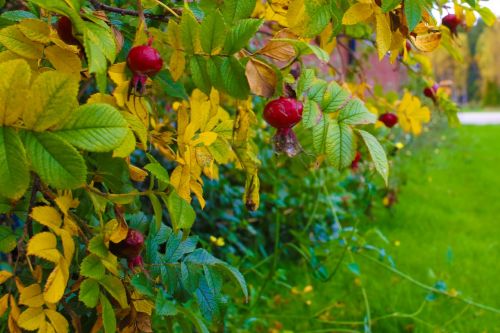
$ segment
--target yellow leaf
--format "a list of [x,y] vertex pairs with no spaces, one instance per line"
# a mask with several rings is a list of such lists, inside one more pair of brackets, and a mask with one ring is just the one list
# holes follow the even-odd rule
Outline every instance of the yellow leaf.
[[43,50],[43,45],[39,43],[32,41],[25,36],[19,29],[17,25],[12,25],[0,30],[0,43],[4,45],[7,49],[26,58],[31,59],[38,59],[42,58]]
[[19,302],[19,304],[26,305],[30,307],[42,307],[44,303],[44,300],[41,288],[39,284],[33,284],[29,286],[24,288],[20,293]]
[[376,31],[377,47],[378,51],[379,59],[382,59],[390,49],[391,45],[392,33],[390,27],[390,23],[387,14],[376,14]]
[[55,330],[56,333],[67,333],[69,330],[69,325],[65,317],[56,311],[47,309],[45,310],[44,311],[46,316],[47,316]]
[[67,262],[70,263],[73,257],[75,250],[75,244],[73,239],[71,235],[68,231],[64,230],[61,230],[60,236],[62,241],[64,256]]
[[67,282],[69,278],[69,273],[68,266],[64,258],[61,258],[58,265],[56,266],[47,279],[44,290],[44,298],[46,302],[51,303],[57,303],[62,297],[66,288]]
[[33,41],[45,44],[49,44],[51,40],[50,39],[50,27],[47,23],[37,19],[23,19],[18,26],[18,27],[25,36],[29,39]]
[[196,146],[200,144],[202,144],[205,146],[209,146],[213,143],[214,143],[217,138],[217,133],[213,132],[203,132],[198,135],[196,139],[192,140],[191,143],[192,146]]
[[139,312],[145,313],[149,315],[151,315],[153,310],[155,307],[154,303],[150,301],[144,299],[140,299],[141,296],[137,293],[135,291],[132,295],[132,299],[134,299],[133,304],[136,311]]
[[80,77],[80,73],[82,69],[81,61],[78,55],[72,52],[60,47],[56,45],[53,45],[45,48],[44,53],[48,60],[53,65],[56,70],[67,73],[74,74],[77,79],[81,78]]
[[337,40],[333,35],[332,37],[333,31],[333,26],[330,22],[320,35],[320,47],[324,50],[329,54],[332,54],[337,45]]
[[0,285],[4,283],[6,281],[11,277],[14,275],[11,272],[3,270],[1,270],[0,273]]
[[140,168],[133,165],[129,165],[129,170],[130,178],[134,181],[139,182],[143,182],[146,178],[148,175],[148,173],[144,170]]
[[24,112],[24,121],[27,128],[37,131],[43,131],[59,123],[69,115],[77,105],[77,96],[79,84],[77,79],[73,76],[69,74],[55,71],[41,73],[34,82],[32,86],[32,94],[30,102],[31,107]]
[[420,99],[416,96],[412,96],[409,92],[406,92],[398,107],[397,112],[400,124],[402,128],[405,132],[410,132],[416,135],[421,134],[422,130],[422,124],[430,121],[430,110],[426,106],[422,107]]
[[4,317],[3,316],[8,308],[8,302],[10,294],[4,294],[0,299],[0,317]]
[[169,63],[169,67],[172,78],[175,81],[179,80],[182,76],[184,72],[186,64],[185,54],[183,51],[175,50],[174,50],[171,56]]
[[287,25],[290,29],[290,30],[299,35],[303,33],[305,29],[306,14],[306,10],[304,0],[292,0],[290,4],[286,15]]
[[134,98],[130,98],[127,102],[126,100],[125,104],[130,112],[136,116],[141,121],[143,125],[147,128],[149,127],[149,114],[150,106],[146,99],[142,97],[136,97]]
[[290,0],[273,0],[272,3],[268,1],[266,3],[266,7],[264,17],[267,21],[274,21],[278,22],[282,26],[288,26],[287,14],[290,3]]
[[269,98],[273,96],[277,85],[278,79],[277,75],[273,68],[269,65],[261,61],[254,58],[250,58],[246,65],[245,73],[252,93],[256,95],[266,97],[264,98]]
[[56,263],[58,263],[61,256],[60,252],[56,249],[57,241],[55,235],[49,232],[44,232],[37,234],[31,238],[28,244],[27,251],[27,255],[34,255],[46,260]]
[[374,12],[371,4],[360,3],[356,3],[347,10],[344,15],[342,20],[342,24],[347,25],[353,25],[365,21],[372,16],[373,16]]
[[253,174],[248,174],[247,176],[245,188],[244,199],[245,205],[248,210],[253,211],[257,210],[260,204],[260,197],[259,193],[260,189],[260,181],[256,172]]
[[0,125],[11,125],[17,122],[24,110],[31,76],[31,71],[27,62],[23,60],[11,60],[0,64]]
[[178,165],[174,170],[171,175],[171,183],[174,187],[180,196],[187,201],[191,203],[190,188],[190,169],[189,165]]
[[114,97],[111,95],[104,94],[100,93],[94,93],[96,94],[92,94],[87,101],[87,104],[100,103],[104,103],[109,104],[113,106],[117,107],[116,101]]
[[118,243],[126,238],[128,231],[128,227],[123,221],[123,220],[118,221],[117,219],[113,219],[108,222],[105,224],[106,236],[114,243]]
[[128,82],[127,74],[126,73],[126,69],[127,65],[126,62],[120,62],[122,63],[118,63],[111,65],[108,71],[109,76],[113,82],[117,85],[119,85],[125,82]]
[[191,180],[190,184],[190,188],[192,192],[193,192],[198,199],[199,202],[202,209],[205,207],[206,203],[205,199],[203,197],[203,189],[201,185],[197,182],[193,180]]
[[30,215],[34,220],[43,225],[48,227],[57,233],[59,231],[62,223],[61,217],[58,211],[54,208],[50,206],[40,206],[38,207],[34,207]]
[[68,215],[70,209],[76,208],[80,205],[78,204],[80,203],[78,199],[73,199],[72,192],[70,191],[65,191],[63,192],[58,194],[54,201],[55,201],[57,205],[64,215]]
[[75,45],[71,45],[67,44],[59,38],[58,34],[56,30],[51,28],[50,33],[50,41],[56,45],[68,51],[78,54],[80,53],[80,49],[79,47]]
[[423,34],[419,34],[415,36],[410,34],[410,38],[413,44],[419,51],[426,52],[431,52],[435,50],[440,44],[442,36],[441,32],[437,31],[429,31]]
[[[193,132],[193,133],[200,129],[204,128],[210,117],[211,106],[211,102],[208,96],[198,89],[194,89],[192,93],[190,98],[191,116],[191,121],[189,125],[189,130]],[[190,140],[187,136],[193,137],[190,132],[185,138],[186,142]],[[185,130],[188,131],[188,129]]]
[[41,307],[30,307],[22,312],[19,317],[18,322],[17,322],[20,327],[30,331],[35,330],[41,327],[45,322],[45,315]]

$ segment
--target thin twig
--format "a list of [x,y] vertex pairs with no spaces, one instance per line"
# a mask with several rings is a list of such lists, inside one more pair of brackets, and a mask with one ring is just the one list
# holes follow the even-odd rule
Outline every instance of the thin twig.
[[[135,16],[139,17],[140,13],[138,11],[127,9],[119,8],[104,4],[97,0],[90,0],[90,1],[96,10],[100,10],[120,14],[120,15]],[[169,13],[161,14],[160,15],[148,13],[144,13],[144,17],[149,19],[167,22],[173,14]]]

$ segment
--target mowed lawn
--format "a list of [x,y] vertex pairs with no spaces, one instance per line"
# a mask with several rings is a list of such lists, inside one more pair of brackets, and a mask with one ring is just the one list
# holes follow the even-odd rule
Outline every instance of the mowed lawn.
[[[441,280],[452,293],[457,293],[462,297],[500,309],[500,126],[464,126],[457,129],[445,130],[441,137],[430,140],[424,137],[425,146],[411,147],[396,167],[400,178],[399,203],[389,212],[381,210],[377,213],[376,224],[391,241],[387,249],[393,256],[398,269],[429,285]],[[366,287],[372,310],[372,317],[397,312],[411,316],[397,314],[377,321],[373,328],[374,332],[500,332],[500,315],[451,299],[440,297],[431,302],[424,301],[428,292],[391,273],[387,272],[366,260],[361,260],[364,267],[368,268]]]

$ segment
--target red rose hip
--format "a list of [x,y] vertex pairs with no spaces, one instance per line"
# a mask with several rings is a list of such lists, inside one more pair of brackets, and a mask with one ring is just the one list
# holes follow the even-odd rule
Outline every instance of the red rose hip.
[[392,113],[385,113],[380,116],[379,119],[386,127],[391,128],[393,127],[397,124],[398,120],[398,116]]
[[457,35],[457,27],[463,22],[454,14],[447,14],[442,20],[442,24],[447,27],[448,27],[452,34]]
[[303,106],[301,102],[293,98],[281,97],[268,103],[265,108],[263,116],[267,123],[273,127],[278,129],[283,128],[291,128],[299,122],[300,122],[302,118]]
[[110,242],[109,247],[111,252],[118,257],[127,259],[127,261],[130,267],[134,267],[138,265],[142,264],[142,260],[141,253],[144,246],[144,237],[142,233],[137,230],[129,228],[126,238],[118,243]]
[[147,45],[141,45],[133,47],[129,52],[127,59],[127,64],[129,68],[133,73],[133,77],[129,87],[128,95],[130,96],[132,93],[137,92],[140,96],[144,94],[145,90],[145,85],[148,77],[151,77],[157,74],[163,67],[163,60],[157,50],[151,46],[152,42],[151,38]]

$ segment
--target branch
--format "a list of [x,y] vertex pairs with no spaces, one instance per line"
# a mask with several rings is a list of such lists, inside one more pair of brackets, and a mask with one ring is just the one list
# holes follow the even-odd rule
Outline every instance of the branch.
[[[90,0],[90,1],[96,10],[100,10],[110,12],[116,13],[122,15],[135,16],[139,17],[140,13],[137,11],[128,9],[124,9],[104,4],[97,0]],[[167,22],[172,15],[168,13],[158,15],[156,14],[144,13],[144,17],[149,19]]]

